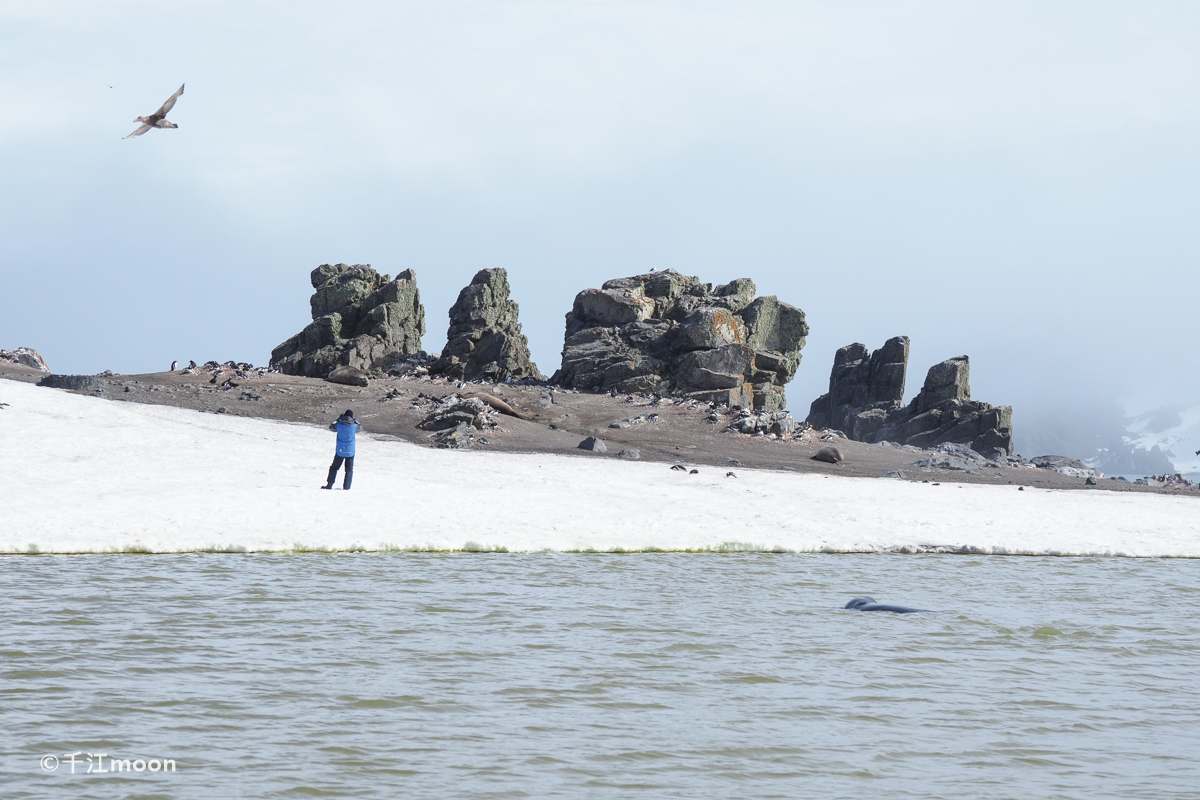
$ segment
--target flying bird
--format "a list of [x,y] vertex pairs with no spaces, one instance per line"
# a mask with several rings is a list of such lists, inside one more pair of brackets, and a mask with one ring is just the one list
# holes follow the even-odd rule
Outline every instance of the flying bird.
[[167,120],[166,117],[184,91],[184,84],[153,114],[148,116],[139,116],[134,121],[142,123],[140,127],[124,138],[138,137],[153,127],[164,129],[176,129],[177,125]]

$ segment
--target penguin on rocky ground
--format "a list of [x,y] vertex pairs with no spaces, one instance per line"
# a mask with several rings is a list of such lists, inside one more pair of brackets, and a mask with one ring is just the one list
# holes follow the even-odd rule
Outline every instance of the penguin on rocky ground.
[[172,372],[176,371],[177,367],[177,362],[178,361],[174,360],[171,363],[170,370],[168,370]]
[[197,364],[194,360],[190,360],[189,363],[189,369],[193,369],[197,368]]

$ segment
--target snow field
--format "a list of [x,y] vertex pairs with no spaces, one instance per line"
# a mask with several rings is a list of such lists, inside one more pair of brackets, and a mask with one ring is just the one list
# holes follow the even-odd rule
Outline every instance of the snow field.
[[1191,498],[1098,491],[1018,490],[1012,485],[933,484],[737,469],[737,478],[725,478],[726,469],[698,465],[698,476],[670,470],[668,465],[598,457],[451,451],[360,435],[353,491],[320,491],[333,454],[334,434],[316,427],[98,399],[0,379],[0,464],[0,553],[171,552],[217,549],[257,551],[390,549],[552,551],[779,549],[790,551],[868,551],[906,545],[966,545],[991,553],[1200,557],[1200,503]]

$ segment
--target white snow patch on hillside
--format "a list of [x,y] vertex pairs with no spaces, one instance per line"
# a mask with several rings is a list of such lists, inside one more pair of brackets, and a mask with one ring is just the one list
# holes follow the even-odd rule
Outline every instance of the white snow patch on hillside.
[[320,428],[86,397],[0,380],[0,442],[4,493],[0,506],[0,552],[187,551],[209,549],[491,549],[527,551],[760,548],[796,551],[866,551],[908,544],[973,545],[988,552],[1200,556],[1200,503],[1196,499],[1098,491],[1017,490],[1016,486],[943,485],[739,469],[737,478],[725,478],[725,469],[700,466],[698,476],[670,470],[667,465],[604,458],[447,451],[360,435],[354,488],[349,492],[319,490],[333,453],[334,435]]

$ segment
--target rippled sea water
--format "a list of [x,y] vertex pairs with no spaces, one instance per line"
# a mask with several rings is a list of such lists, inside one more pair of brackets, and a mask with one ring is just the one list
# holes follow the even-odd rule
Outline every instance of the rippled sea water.
[[[0,559],[0,766],[0,795],[6,798],[447,797],[1196,798],[1200,792],[1200,561],[942,556],[745,554],[388,554],[29,556]],[[86,772],[88,753],[129,760],[174,759],[175,772]],[[942,612],[899,616],[840,610],[859,593]],[[49,754],[60,760],[53,772],[39,764]]]

